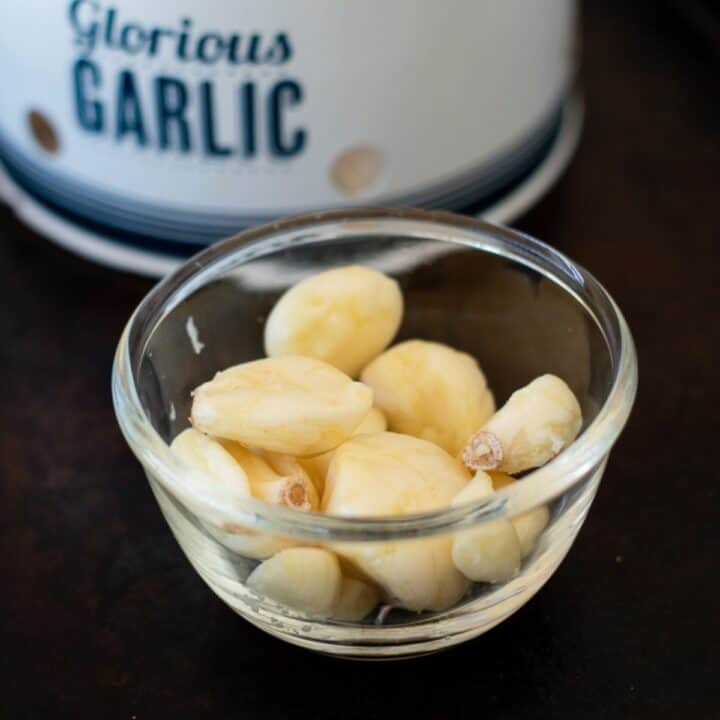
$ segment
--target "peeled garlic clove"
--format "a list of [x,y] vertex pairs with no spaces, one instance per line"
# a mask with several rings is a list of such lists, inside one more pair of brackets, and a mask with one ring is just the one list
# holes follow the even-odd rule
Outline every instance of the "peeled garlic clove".
[[341,596],[342,576],[338,559],[333,553],[319,548],[296,547],[283,550],[261,564],[248,576],[247,586],[258,593],[296,610],[313,615],[328,617],[332,616]]
[[[274,453],[267,453],[266,458],[275,471],[284,476],[291,479],[297,485],[302,486],[303,509],[318,511],[320,506],[320,495],[316,486],[298,458]],[[298,490],[293,490],[297,497]]]
[[366,617],[379,602],[380,598],[378,590],[371,584],[356,578],[343,576],[339,598],[333,612],[333,617],[340,620],[349,621],[359,621]]
[[[548,506],[542,505],[511,519],[519,540],[523,559],[532,552],[538,537],[549,523],[550,515]],[[509,475],[501,472],[489,472],[493,485],[494,490],[499,490],[517,481]]]
[[471,476],[460,462],[432,443],[406,435],[390,432],[356,435],[336,449],[329,468],[322,508],[325,512],[345,516],[371,516],[419,513],[448,506],[456,494],[467,484]]
[[[452,557],[456,567],[469,579],[478,582],[504,582],[517,573],[521,560],[521,546],[513,525],[509,520],[499,519],[494,521],[486,522],[470,529],[457,533],[452,543]],[[486,473],[478,471],[472,481],[456,495],[452,504],[455,506],[488,497],[493,493],[492,481]]]
[[300,510],[317,510],[319,506],[319,497],[316,489],[305,471],[295,458],[271,453],[261,456],[235,442],[225,440],[223,446],[244,470],[249,481],[251,493],[256,498],[272,504],[284,505]]
[[243,557],[260,560],[268,558],[285,549],[297,545],[297,541],[286,539],[264,532],[260,532],[253,529],[235,525],[226,525],[221,529],[208,525],[204,525],[210,534],[225,547]]
[[[237,454],[227,446],[191,428],[179,434],[171,444],[171,450],[190,468],[195,471],[195,477],[206,485],[201,489],[215,495],[221,503],[229,497],[256,495],[252,490],[256,474],[255,468],[249,463],[244,466]],[[202,523],[207,531],[227,548],[245,557],[256,559],[264,559],[296,543],[254,530],[233,526],[216,527],[210,523]],[[277,476],[270,471],[270,479],[277,480]]]
[[[328,468],[332,459],[335,450],[312,457],[307,458],[303,458],[299,461],[312,480],[319,493],[323,492]],[[368,414],[365,418],[355,430],[353,436],[363,434],[378,432],[384,432],[387,428],[387,422],[381,411],[376,408],[371,408]]]
[[494,401],[488,389],[485,377],[474,358],[440,343],[412,340],[397,344],[378,357],[363,370],[360,378],[375,391],[375,403],[386,415],[390,430],[411,435],[433,442],[451,454],[456,455],[461,451],[467,440],[494,412]]
[[353,377],[388,345],[396,333],[401,321],[403,312],[403,299],[398,283],[385,275],[370,268],[359,266],[347,266],[326,271],[307,278],[289,289],[278,301],[269,315],[265,328],[265,348],[268,356],[302,355],[324,361]]
[[556,376],[550,374],[541,376],[511,395],[506,404],[493,415],[468,442],[462,454],[463,462],[472,469],[497,470],[512,474],[543,465],[554,457],[576,438],[582,425],[581,409],[575,396],[566,383]]
[[228,493],[237,496],[250,496],[250,488],[247,476],[243,469],[226,449],[217,441],[192,428],[188,428],[179,434],[170,445],[172,452],[189,468],[193,471],[193,475],[196,480],[205,484],[205,488],[211,492],[215,490]]
[[282,454],[301,456],[318,454],[333,449],[349,437],[369,412],[373,401],[373,391],[363,384],[352,380],[334,367],[315,359],[289,356],[258,360],[235,366],[219,373],[210,381],[198,387],[193,393],[192,422],[196,428],[220,438],[234,440],[244,445]]
[[393,606],[420,612],[425,610],[442,611],[456,604],[468,590],[468,580],[454,565],[451,556],[452,538],[445,536],[434,536],[426,539],[397,541],[390,543],[355,543],[337,544],[335,548],[337,552],[351,558],[381,589],[384,602]]
[[[345,442],[336,450],[328,471],[322,509],[327,513],[344,516],[388,516],[422,512],[447,507],[454,497],[469,481],[469,474],[458,461],[436,445],[413,437],[387,432],[358,435]],[[445,536],[433,536],[428,538],[388,542],[344,543],[335,545],[336,551],[356,565],[362,572],[380,586],[387,601],[410,610],[442,610],[456,603],[466,591],[467,581],[453,564],[451,554],[452,538]]]
[[538,538],[549,523],[550,515],[548,507],[544,505],[536,508],[513,519],[512,522],[520,542],[521,550],[523,558],[527,557],[532,551]]

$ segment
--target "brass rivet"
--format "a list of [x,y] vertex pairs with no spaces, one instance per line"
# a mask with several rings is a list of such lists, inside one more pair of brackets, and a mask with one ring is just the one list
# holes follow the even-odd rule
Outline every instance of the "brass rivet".
[[60,146],[59,137],[55,129],[49,119],[42,113],[36,110],[33,110],[28,113],[27,120],[32,134],[37,143],[47,152],[53,154],[58,152]]

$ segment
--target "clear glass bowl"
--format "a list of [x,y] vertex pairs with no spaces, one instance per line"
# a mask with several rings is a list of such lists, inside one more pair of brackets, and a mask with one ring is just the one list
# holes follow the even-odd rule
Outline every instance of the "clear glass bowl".
[[[353,210],[303,216],[247,231],[204,250],[156,286],[135,311],[120,339],[113,372],[113,395],[118,422],[132,450],[142,464],[164,516],[188,559],[213,591],[244,618],[273,635],[309,649],[348,657],[383,658],[422,654],[448,647],[482,634],[520,608],[547,581],[567,553],[591,505],[610,452],[629,415],[636,391],[637,367],[632,339],[623,317],[609,295],[589,273],[552,248],[514,230],[447,213],[406,210]],[[227,366],[263,356],[263,323],[277,298],[298,280],[331,267],[353,263],[369,265],[397,278],[405,297],[405,316],[397,339],[420,338],[444,342],[478,358],[501,405],[511,392],[542,373],[553,372],[567,381],[581,401],[585,425],[577,441],[554,460],[486,500],[421,515],[386,518],[340,518],[269,505],[250,499],[222,502],[201,492],[166,444],[188,424],[191,390]],[[397,609],[353,623],[308,616],[249,590],[245,580],[259,561],[247,556],[241,531],[257,538],[336,548],[341,542],[420,544],[504,517],[514,518],[542,505],[549,506],[550,520],[515,578],[500,584],[472,584],[459,602],[442,611],[416,613]]]

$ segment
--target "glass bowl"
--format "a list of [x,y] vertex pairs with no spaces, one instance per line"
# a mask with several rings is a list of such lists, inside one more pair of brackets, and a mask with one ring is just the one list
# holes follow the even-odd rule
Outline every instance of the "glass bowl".
[[[448,647],[482,634],[519,609],[548,580],[570,548],[591,505],[610,453],[631,411],[637,384],[636,357],[629,329],[611,297],[589,273],[552,248],[514,230],[447,213],[410,210],[363,209],[308,215],[249,230],[206,249],[156,286],[136,309],[120,339],[113,372],[113,396],[118,422],[134,454],[142,464],[162,512],[187,558],[213,591],[245,619],[280,639],[320,652],[357,658],[388,658],[422,654]],[[167,443],[188,425],[192,389],[228,366],[263,356],[263,323],[276,300],[292,284],[324,269],[347,264],[367,264],[396,278],[405,296],[405,316],[396,341],[414,337],[446,343],[477,357],[501,406],[510,393],[544,372],[561,376],[578,395],[585,421],[578,440],[548,464],[484,500],[420,515],[385,518],[344,518],[299,511],[246,498],[224,500],[201,490],[190,473],[171,453]],[[544,505],[549,509],[549,521],[513,579],[495,584],[472,583],[459,600],[443,610],[416,612],[386,607],[355,623],[305,614],[252,591],[245,582],[259,561],[249,547],[254,539],[267,548],[291,544],[342,549],[345,543],[393,543],[396,548],[424,549],[427,544],[502,518],[516,518]]]

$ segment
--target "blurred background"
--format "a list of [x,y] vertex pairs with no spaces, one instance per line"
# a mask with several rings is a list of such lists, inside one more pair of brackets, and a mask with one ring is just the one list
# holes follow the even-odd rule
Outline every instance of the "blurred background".
[[[64,3],[46,29],[29,30],[36,3],[2,10],[0,137],[5,205],[0,205],[1,368],[8,381],[0,411],[0,576],[6,589],[0,598],[0,715],[7,718],[100,715],[104,717],[326,717],[369,718],[404,713],[438,719],[482,711],[522,716],[670,718],[688,710],[716,715],[720,700],[714,669],[718,659],[716,470],[712,461],[717,432],[718,269],[720,240],[715,210],[720,198],[719,10],[708,0],[579,3],[576,35],[572,2],[546,0],[541,3],[455,3],[461,13],[489,12],[477,34],[457,32],[457,17],[429,24],[387,8],[387,26],[418,23],[425,44],[439,53],[438,37],[455,37],[468,48],[466,82],[483,82],[481,98],[463,89],[456,74],[442,82],[443,104],[398,91],[406,123],[389,122],[385,114],[343,95],[351,120],[339,124],[332,104],[309,109],[311,93],[292,73],[321,82],[334,73],[308,65],[314,40],[332,58],[354,43],[352,82],[372,93],[371,65],[357,60],[378,22],[375,14],[345,40],[291,32],[288,47],[273,34],[263,56],[275,70],[252,78],[221,73],[186,71],[196,99],[208,101],[187,133],[207,151],[199,159],[184,155],[182,123],[167,119],[168,137],[154,129],[158,99],[171,119],[183,100],[174,65],[146,60],[158,7],[142,22],[119,3],[112,21],[104,4]],[[611,459],[594,510],[571,553],[547,587],[516,616],[477,641],[420,662],[378,666],[338,663],[276,642],[234,616],[204,589],[164,525],[137,464],[116,427],[108,389],[112,356],[123,326],[154,280],[187,252],[243,223],[309,207],[373,202],[375,198],[485,214],[550,243],[589,269],[606,286],[626,315],[638,345],[641,391],[630,423]],[[209,132],[217,88],[233,81],[245,119],[230,152],[271,156],[262,172],[234,178],[216,162],[231,145],[222,120]],[[62,40],[46,50],[58,63],[44,64],[41,50],[54,30]],[[178,165],[163,161],[162,142],[178,150]],[[248,107],[283,119],[250,121]],[[179,43],[182,12],[172,9],[174,39]],[[460,151],[446,139],[454,127],[464,140]],[[207,178],[194,196],[187,177]],[[243,187],[236,196],[222,195],[233,180]],[[212,46],[234,47],[228,32]],[[218,26],[195,19],[192,32]],[[101,111],[95,103],[114,77]],[[371,140],[358,143],[355,120]],[[321,676],[325,695],[308,691]],[[386,139],[398,153],[384,152],[377,139]],[[420,106],[429,120],[411,123]],[[423,56],[425,74],[438,66]],[[491,62],[504,57],[503,74]]]

